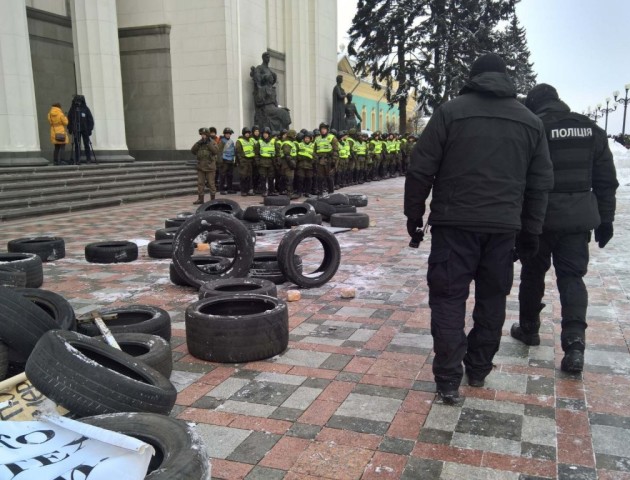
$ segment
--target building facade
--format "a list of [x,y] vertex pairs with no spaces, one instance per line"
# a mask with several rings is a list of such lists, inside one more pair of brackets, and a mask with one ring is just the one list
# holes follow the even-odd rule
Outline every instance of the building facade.
[[92,140],[98,161],[121,161],[189,158],[189,148],[198,139],[197,128],[215,126],[220,132],[226,125],[238,132],[244,126],[251,126],[254,118],[253,87],[249,69],[261,63],[262,52],[270,52],[270,67],[278,77],[277,92],[279,104],[290,109],[292,126],[315,125],[331,116],[330,91],[334,85],[337,68],[336,42],[337,0],[70,0],[2,0],[3,11],[0,21],[0,165],[28,165],[45,164],[52,154],[47,113],[52,103],[59,102],[66,112],[75,93],[84,95],[96,121]]

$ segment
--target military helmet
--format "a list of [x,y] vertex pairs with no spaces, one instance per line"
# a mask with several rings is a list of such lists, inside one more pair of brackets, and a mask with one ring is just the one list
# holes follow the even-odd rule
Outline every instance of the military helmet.
[[303,140],[305,135],[301,132],[302,131],[298,132],[295,138],[299,142]]
[[355,128],[352,128],[348,130],[348,134],[351,135],[356,135],[357,131]]
[[271,134],[273,137],[277,137],[281,134],[277,131],[272,131]]
[[206,127],[202,127],[198,129],[198,131],[199,135],[203,134],[207,134],[207,129]]
[[305,139],[307,137],[311,139],[313,138],[313,136],[312,132],[311,132],[307,130],[308,131],[304,132],[303,137]]
[[381,134],[381,132],[377,130],[378,131],[375,131],[373,135],[376,136],[380,136]]
[[325,128],[327,129],[329,128],[329,124],[325,122],[321,122],[319,125],[319,129]]
[[263,135],[265,133],[271,134],[271,129],[268,127],[264,127],[262,131]]
[[235,132],[229,127],[225,127],[227,128],[224,128],[223,133],[224,134],[231,134]]
[[216,127],[212,126],[208,128],[209,133],[213,133],[216,134],[217,132],[217,131]]
[[337,136],[338,132],[337,130],[333,128],[334,129],[330,129],[329,132],[330,133],[336,136]]
[[303,134],[305,134],[309,131],[307,129],[303,128],[299,131]]
[[280,135],[284,135],[284,134],[288,133],[288,130],[284,128],[282,130],[281,128]]
[[315,136],[319,135],[319,131],[318,129],[314,129],[313,131],[313,135]]
[[251,129],[247,127],[243,127],[242,130],[242,135],[246,135],[244,134],[249,133],[251,134],[252,133]]
[[291,129],[287,131],[287,136],[292,139],[295,139],[296,135],[296,131],[292,129]]
[[256,125],[253,125],[251,129],[252,132],[256,131],[260,131],[260,127]]

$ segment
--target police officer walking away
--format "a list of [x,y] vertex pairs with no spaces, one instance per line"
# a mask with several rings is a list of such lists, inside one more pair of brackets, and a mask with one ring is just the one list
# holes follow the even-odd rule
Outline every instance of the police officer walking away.
[[[532,237],[541,234],[548,194],[553,185],[553,173],[542,121],[516,100],[515,87],[506,73],[506,65],[502,58],[494,54],[483,54],[472,65],[469,78],[457,97],[436,109],[412,152],[405,184],[404,212],[407,217],[407,230],[416,246],[422,238],[422,219],[428,194],[433,190],[428,222],[432,233],[427,278],[435,356],[433,369],[438,395],[445,404],[455,405],[461,401],[458,390],[463,376],[462,360],[471,386],[481,387],[492,368],[492,360],[499,347],[505,316],[506,298],[511,289],[513,277],[513,251],[516,234],[521,229]],[[469,285],[475,280],[475,304],[472,314],[474,325],[467,337],[464,330]],[[532,255],[535,248],[526,243],[523,254]]]
[[192,204],[197,205],[204,203],[204,194],[205,184],[207,183],[211,196],[211,200],[214,200],[216,195],[216,185],[215,180],[219,148],[214,138],[211,138],[208,128],[200,128],[199,133],[202,138],[191,147],[191,153],[197,157],[197,185],[198,199]]
[[[583,279],[588,269],[590,230],[595,229],[595,239],[602,249],[613,236],[613,225],[616,201],[615,194],[618,185],[614,163],[605,132],[587,117],[571,112],[568,106],[560,100],[555,88],[547,84],[539,84],[528,93],[525,105],[543,120],[554,170],[554,185],[550,195],[538,252],[535,256],[521,258],[522,267],[519,294],[519,322],[512,325],[511,336],[528,345],[539,345],[540,312],[545,306],[541,301],[544,295],[545,275],[553,261],[561,304],[561,343],[564,354],[560,368],[567,372],[581,372],[583,368],[588,295]],[[517,254],[521,242],[517,242]]]

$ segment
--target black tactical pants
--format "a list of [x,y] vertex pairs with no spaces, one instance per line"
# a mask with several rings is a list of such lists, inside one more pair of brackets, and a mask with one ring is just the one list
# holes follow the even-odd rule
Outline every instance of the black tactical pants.
[[587,272],[589,257],[588,245],[590,238],[590,232],[567,234],[544,232],[540,237],[540,245],[538,255],[529,261],[522,261],[521,280],[519,291],[519,319],[521,327],[525,333],[537,333],[540,325],[540,319],[539,314],[542,309],[541,301],[544,295],[545,283],[545,275],[552,263],[552,258],[557,280],[557,286],[560,296],[561,305],[562,329],[561,337],[563,350],[567,345],[567,340],[578,338],[585,342],[586,318],[586,313],[588,302],[588,293],[582,278]]
[[[431,308],[431,331],[434,342],[435,357],[433,363],[433,372],[438,390],[445,391],[458,389],[463,375],[462,360],[469,376],[476,379],[484,379],[492,369],[492,360],[499,347],[505,317],[506,297],[510,291],[513,279],[513,253],[515,233],[479,233],[451,227],[436,226],[432,228],[431,250],[427,276],[429,291],[429,304]],[[469,295],[469,286],[474,279],[475,285],[475,304],[472,314],[474,325],[467,337],[465,333],[466,301]]]

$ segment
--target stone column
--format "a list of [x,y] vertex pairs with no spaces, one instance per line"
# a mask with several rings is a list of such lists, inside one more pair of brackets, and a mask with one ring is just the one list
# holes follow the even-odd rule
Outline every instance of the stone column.
[[126,142],[117,19],[116,0],[71,0],[71,12],[78,93],[85,96],[86,102],[94,117],[95,127],[91,138],[98,162],[118,162],[133,161],[129,154]]
[[[25,0],[13,0],[2,3],[2,11],[0,15],[0,166],[43,165],[49,164],[41,155],[39,140],[33,75],[26,12]],[[47,111],[40,114],[46,115]]]

